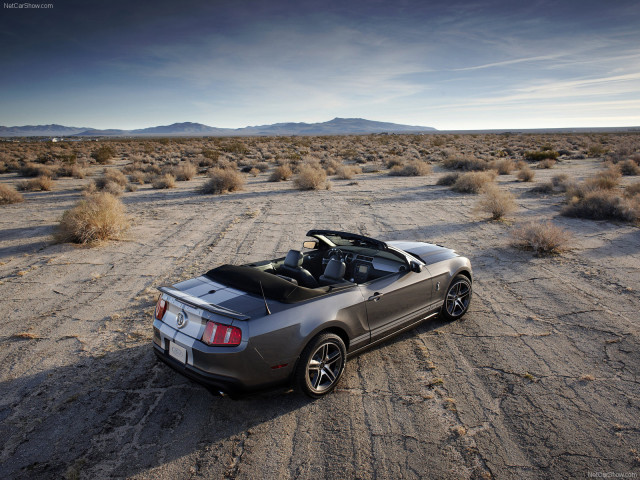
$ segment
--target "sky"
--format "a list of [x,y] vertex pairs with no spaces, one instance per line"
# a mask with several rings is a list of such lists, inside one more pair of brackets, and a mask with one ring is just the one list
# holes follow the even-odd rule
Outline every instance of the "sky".
[[339,116],[434,127],[443,130],[640,126],[640,3],[636,0],[529,1],[331,0],[133,1],[86,1],[28,0],[50,2],[51,8],[20,8],[10,0],[0,12],[0,126],[58,124],[80,127],[133,129],[188,121],[229,128],[285,122],[323,122]]

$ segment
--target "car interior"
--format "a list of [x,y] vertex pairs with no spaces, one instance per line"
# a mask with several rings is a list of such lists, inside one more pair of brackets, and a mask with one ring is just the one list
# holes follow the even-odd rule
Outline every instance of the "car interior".
[[355,246],[350,245],[323,249],[316,249],[306,252],[291,249],[284,258],[261,262],[248,265],[264,272],[276,275],[294,284],[309,288],[316,288],[328,286],[345,286],[365,283],[378,278],[406,270],[408,266],[400,258],[388,252],[369,247]]

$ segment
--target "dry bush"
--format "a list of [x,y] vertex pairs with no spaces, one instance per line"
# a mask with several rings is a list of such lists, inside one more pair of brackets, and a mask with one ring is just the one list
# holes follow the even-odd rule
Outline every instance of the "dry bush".
[[625,196],[629,197],[633,197],[636,196],[640,194],[640,182],[636,182],[627,186],[625,189]]
[[18,184],[17,189],[24,191],[51,191],[53,188],[53,181],[50,177],[46,176],[41,176],[34,179],[28,180],[23,181]]
[[386,163],[386,168],[391,169],[397,166],[402,166],[404,163],[403,159],[398,157],[393,157],[389,159],[388,159]]
[[550,169],[554,167],[556,163],[556,161],[552,159],[546,159],[541,161],[537,164],[537,168],[540,169]]
[[557,151],[551,150],[543,150],[541,151],[526,151],[524,154],[525,159],[529,161],[541,161],[546,159],[550,159],[554,160],[558,158],[559,154]]
[[181,181],[189,181],[195,177],[197,170],[195,166],[189,162],[188,162],[173,168],[172,172],[176,180]]
[[629,176],[633,176],[640,175],[640,167],[637,163],[630,159],[626,160],[626,161],[619,163],[620,171],[622,175]]
[[530,192],[533,193],[540,193],[545,194],[552,193],[555,191],[554,186],[552,182],[549,182],[545,183],[539,184],[531,188]]
[[[84,178],[85,173],[79,166],[75,165],[62,165],[57,168],[56,173],[56,177],[67,177]],[[79,176],[74,175],[74,173],[83,175]]]
[[411,161],[401,166],[397,165],[390,169],[389,175],[394,176],[425,176],[431,173],[432,170],[430,165],[422,161]]
[[103,176],[95,180],[96,187],[101,190],[105,188],[107,184],[112,183],[116,184],[123,187],[127,184],[127,179],[125,175],[119,170],[113,169],[105,169],[103,172]]
[[124,206],[121,201],[109,193],[102,192],[88,196],[73,208],[64,212],[54,235],[55,240],[59,242],[70,242],[87,244],[118,237],[127,229],[129,225]]
[[438,179],[436,183],[437,185],[450,186],[454,184],[460,176],[460,173],[450,173],[442,176]]
[[496,170],[499,175],[506,175],[511,173],[515,168],[515,164],[513,160],[509,158],[504,158],[490,163],[490,168]]
[[570,199],[568,204],[562,211],[562,215],[597,220],[620,220],[630,222],[634,222],[640,220],[640,202],[636,202],[622,197],[609,190],[595,190],[588,191],[581,196],[577,195]]
[[236,170],[232,169],[226,169],[215,167],[208,172],[209,179],[201,188],[201,193],[206,194],[218,194],[240,190],[244,187],[245,179],[243,175]]
[[568,187],[571,183],[567,174],[559,174],[552,177],[551,182],[554,188],[556,188],[560,191],[566,191]]
[[70,172],[72,177],[77,179],[81,179],[85,178],[88,173],[86,169],[78,165],[73,165],[71,168],[71,172]]
[[527,166],[525,166],[518,172],[517,177],[520,181],[527,182],[531,182],[535,176],[535,172],[530,168]]
[[444,168],[451,169],[457,169],[467,171],[481,171],[489,169],[489,163],[485,160],[474,157],[467,156],[467,157],[448,158],[443,160],[442,164]]
[[26,177],[33,177],[46,176],[52,178],[55,176],[55,169],[49,166],[38,164],[32,162],[28,162],[19,168],[19,175]]
[[133,171],[129,176],[130,183],[131,182],[136,183],[141,185],[145,184],[146,178],[146,174],[140,171]]
[[499,189],[495,184],[486,184],[483,189],[483,193],[477,204],[476,209],[491,214],[492,220],[498,220],[502,218],[507,214],[515,211],[517,207],[514,196],[509,192]]
[[337,171],[341,166],[341,164],[340,163],[333,159],[329,159],[322,162],[322,167],[325,171],[327,175],[335,175]]
[[152,187],[155,189],[170,189],[176,187],[176,178],[168,173],[161,176],[155,178],[152,182]]
[[268,163],[266,162],[259,162],[255,164],[254,168],[256,168],[259,172],[263,173],[267,171],[270,168]]
[[480,193],[484,186],[494,180],[494,175],[492,175],[488,172],[468,172],[459,176],[451,187],[452,190],[461,193],[469,193],[476,194]]
[[360,167],[351,165],[342,165],[336,170],[336,174],[337,178],[347,180],[352,179],[356,175],[362,173],[362,169]]
[[327,178],[325,171],[309,165],[302,165],[300,168],[294,180],[296,187],[301,190],[317,190],[323,188],[327,188],[328,185]]
[[21,203],[25,198],[12,187],[4,184],[0,184],[0,204],[4,205],[5,204]]
[[610,165],[607,169],[598,173],[593,177],[585,180],[584,185],[589,189],[593,190],[598,189],[609,190],[613,189],[618,185],[621,178],[620,169],[612,165]]
[[98,148],[91,153],[91,157],[99,164],[106,164],[110,163],[111,159],[116,153],[112,146],[108,145],[103,145]]
[[546,222],[529,222],[518,226],[511,230],[511,244],[518,248],[526,250],[531,250],[540,255],[547,254],[559,253],[567,249],[571,239],[570,234],[561,228],[554,225],[548,221]]
[[286,181],[292,177],[293,173],[290,167],[286,165],[281,165],[276,167],[273,171],[269,178],[269,181],[272,182]]

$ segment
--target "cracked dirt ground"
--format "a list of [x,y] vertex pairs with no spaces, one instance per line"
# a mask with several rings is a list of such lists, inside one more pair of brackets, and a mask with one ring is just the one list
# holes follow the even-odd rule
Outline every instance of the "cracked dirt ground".
[[[363,478],[584,478],[590,472],[640,472],[640,357],[638,322],[640,307],[640,231],[633,226],[558,217],[554,219],[574,234],[575,249],[558,257],[541,258],[507,247],[508,224],[488,222],[472,212],[476,199],[435,185],[438,173],[425,178],[404,178],[373,174],[357,176],[358,185],[335,180],[331,191],[297,192],[288,183],[267,183],[265,173],[250,181],[244,191],[217,197],[194,194],[195,180],[170,191],[155,191],[145,187],[122,198],[135,222],[125,240],[90,249],[48,243],[55,219],[79,197],[72,180],[55,192],[27,194],[25,203],[3,207],[0,223],[1,327],[0,345],[0,477],[5,478]],[[336,392],[315,402],[284,388],[237,400],[216,397],[155,361],[150,345],[155,286],[202,273],[215,265],[271,258],[299,246],[307,229],[323,227],[356,232],[384,239],[415,239],[441,243],[470,256],[475,271],[474,296],[470,311],[461,322],[428,322],[350,360]],[[531,196],[511,175],[499,177],[500,184],[518,194],[518,219],[556,216],[561,199],[553,196]],[[559,168],[537,174],[541,179],[565,169],[579,176],[592,168],[588,162],[565,163]]]

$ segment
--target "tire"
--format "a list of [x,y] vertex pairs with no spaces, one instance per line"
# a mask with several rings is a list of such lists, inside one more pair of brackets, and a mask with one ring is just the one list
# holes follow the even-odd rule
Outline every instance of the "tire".
[[337,384],[344,370],[346,358],[346,349],[343,340],[337,335],[330,333],[321,333],[312,339],[302,352],[295,373],[295,383],[298,390],[313,398],[319,398],[331,392]]
[[441,312],[441,316],[445,319],[451,321],[460,319],[467,311],[469,307],[472,295],[472,284],[468,277],[461,275],[457,275],[450,284],[447,290]]

